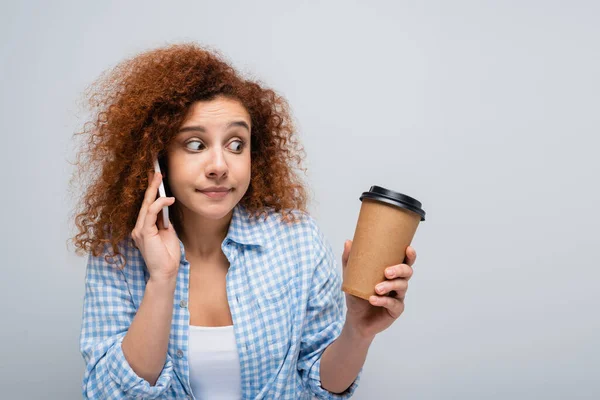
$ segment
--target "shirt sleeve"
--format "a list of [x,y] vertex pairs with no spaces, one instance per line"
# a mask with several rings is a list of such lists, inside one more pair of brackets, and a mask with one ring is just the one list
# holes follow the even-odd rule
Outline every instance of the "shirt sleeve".
[[305,328],[302,335],[298,364],[298,369],[305,386],[307,386],[315,397],[319,399],[346,399],[351,397],[358,386],[363,369],[361,368],[354,382],[342,393],[337,394],[322,388],[320,377],[320,365],[323,352],[341,333],[345,321],[344,300],[344,293],[341,289],[341,277],[337,268],[332,248],[319,229],[315,225],[316,235],[313,245],[313,258],[315,266],[308,302]]
[[85,281],[85,292],[80,340],[80,351],[86,364],[82,385],[83,399],[123,399],[134,398],[155,399],[165,394],[173,378],[173,362],[169,354],[155,386],[150,386],[149,382],[137,375],[126,360],[121,345],[136,312],[123,272],[116,266],[105,261],[103,253],[98,258],[89,253]]

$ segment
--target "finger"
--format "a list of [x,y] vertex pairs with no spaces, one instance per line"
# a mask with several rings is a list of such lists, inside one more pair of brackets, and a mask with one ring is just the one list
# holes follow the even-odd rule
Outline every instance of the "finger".
[[412,266],[415,262],[417,257],[415,249],[411,246],[408,246],[406,252],[406,256],[403,262],[408,265],[412,267]]
[[397,293],[394,297],[398,297],[399,294],[401,298],[406,294],[408,287],[408,280],[403,278],[396,278],[398,279],[391,280],[377,284],[375,288],[376,293],[380,295],[385,295],[393,291]]
[[151,229],[156,226],[158,213],[162,210],[163,207],[171,205],[175,201],[174,197],[161,197],[155,201],[148,209],[144,223],[144,229]]
[[398,318],[404,310],[404,301],[399,299],[385,296],[370,296],[369,301],[372,305],[386,308],[391,316],[394,318]]
[[403,278],[408,280],[412,277],[413,273],[412,267],[406,264],[399,264],[386,268],[385,273],[386,278],[390,279],[395,278]]
[[344,268],[347,264],[349,257],[350,252],[352,245],[352,241],[350,240],[346,240],[344,243],[344,249],[342,257],[342,264]]
[[164,226],[162,214],[163,214],[163,209],[161,208],[157,215],[157,224],[159,231],[164,230]]
[[149,177],[148,186],[146,190],[143,202],[148,206],[154,203],[156,199],[162,176],[159,172],[149,171]]
[[158,189],[160,182],[160,174],[153,171],[148,171],[148,186],[145,192],[144,199],[143,199],[136,223],[136,227],[139,231],[144,227],[145,223],[144,223],[148,208],[155,200],[157,195]]
[[163,212],[164,214],[164,210],[161,206],[161,208],[158,214],[157,215],[157,224],[159,228],[159,232],[161,230],[168,230],[172,227],[172,223],[169,221],[167,221],[168,224],[168,228],[165,228],[164,221]]

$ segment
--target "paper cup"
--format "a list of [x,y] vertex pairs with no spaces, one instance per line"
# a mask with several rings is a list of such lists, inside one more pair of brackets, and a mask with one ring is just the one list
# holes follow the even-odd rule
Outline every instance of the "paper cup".
[[377,186],[372,186],[369,192],[364,192],[360,198],[362,203],[350,253],[347,265],[344,270],[342,290],[347,293],[368,300],[372,295],[376,295],[375,286],[379,283],[386,280],[385,269],[390,266],[404,263],[407,248],[411,243],[420,221],[425,221],[425,212],[421,207],[421,203],[412,197]]

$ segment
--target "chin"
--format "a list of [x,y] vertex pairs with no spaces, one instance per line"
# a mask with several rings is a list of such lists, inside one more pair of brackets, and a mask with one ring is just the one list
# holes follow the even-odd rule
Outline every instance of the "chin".
[[219,220],[227,216],[238,204],[243,196],[239,196],[238,190],[234,190],[227,196],[229,197],[221,200],[212,200],[208,198],[204,198],[204,195],[196,192],[193,197],[188,198],[189,203],[186,205],[187,202],[182,199],[179,201],[192,213],[207,219],[215,220]]
[[202,216],[209,219],[218,220],[223,218],[227,216],[235,207],[238,203],[240,199],[234,198],[230,198],[225,201],[219,201],[213,202],[205,198],[204,201],[195,202],[194,206],[192,209],[193,212]]
[[222,204],[202,205],[194,208],[193,212],[202,216],[209,219],[217,220],[221,219],[225,217],[232,211],[236,204],[227,204]]

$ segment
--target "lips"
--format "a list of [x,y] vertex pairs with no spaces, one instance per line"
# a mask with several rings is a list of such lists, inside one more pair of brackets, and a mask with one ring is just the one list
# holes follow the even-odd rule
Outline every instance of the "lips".
[[217,190],[201,191],[199,190],[197,191],[211,198],[215,198],[217,199],[226,197],[231,191],[231,189],[227,190]]
[[209,192],[213,193],[224,192],[228,192],[232,189],[212,189],[202,190],[196,189],[197,191],[205,193]]
[[197,189],[198,191],[207,192],[226,192],[230,190],[231,190],[231,188],[221,187],[209,187],[205,189]]

